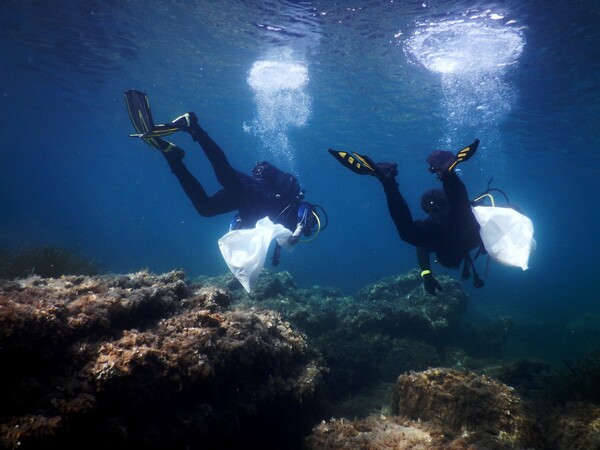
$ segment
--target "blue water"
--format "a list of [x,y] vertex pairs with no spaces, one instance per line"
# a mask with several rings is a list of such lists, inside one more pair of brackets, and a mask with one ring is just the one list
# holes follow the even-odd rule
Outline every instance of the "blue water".
[[[326,153],[329,147],[352,150],[399,163],[399,185],[416,217],[424,217],[419,207],[420,193],[439,184],[423,160],[435,148],[459,149],[477,137],[482,141],[477,156],[461,167],[461,175],[473,196],[484,190],[490,177],[533,220],[538,247],[527,271],[492,264],[485,288],[477,290],[465,282],[474,307],[505,308],[532,320],[545,316],[567,317],[585,313],[598,314],[600,188],[600,8],[595,0],[478,2],[450,1],[183,1],[6,1],[0,8],[0,122],[2,142],[0,149],[0,246],[14,248],[51,244],[76,250],[114,272],[185,270],[189,277],[227,273],[216,242],[227,230],[231,216],[208,218],[198,216],[159,153],[128,135],[133,131],[123,101],[123,91],[133,88],[148,92],[156,122],[168,121],[186,111],[195,110],[204,128],[224,148],[234,166],[249,171],[257,159],[268,159],[299,176],[310,200],[325,207],[331,225],[315,240],[284,255],[278,270],[289,270],[300,286],[322,285],[340,287],[350,294],[367,283],[417,267],[413,248],[399,239],[387,212],[384,195],[376,180],[351,174]],[[171,139],[187,151],[185,162],[209,192],[219,188],[207,160],[189,137],[182,134]]]

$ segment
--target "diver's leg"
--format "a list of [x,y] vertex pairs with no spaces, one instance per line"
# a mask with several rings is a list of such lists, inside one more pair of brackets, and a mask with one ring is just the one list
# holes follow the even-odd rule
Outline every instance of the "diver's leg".
[[429,243],[419,227],[414,222],[409,208],[405,200],[399,190],[395,178],[389,178],[381,179],[388,205],[388,209],[391,217],[402,240],[417,247],[426,247]]
[[210,162],[219,183],[226,189],[238,190],[240,178],[237,171],[232,167],[223,151],[220,147],[198,123],[195,113],[189,112],[175,120],[184,123],[182,117],[185,121],[186,125],[183,129],[189,133],[194,141],[198,142],[202,148]]
[[162,152],[170,167],[173,174],[175,174],[180,184],[188,197],[199,214],[206,217],[210,217],[234,211],[238,209],[236,204],[229,191],[224,189],[209,197],[202,186],[198,181],[189,171],[182,160],[184,152],[176,146],[172,151]]

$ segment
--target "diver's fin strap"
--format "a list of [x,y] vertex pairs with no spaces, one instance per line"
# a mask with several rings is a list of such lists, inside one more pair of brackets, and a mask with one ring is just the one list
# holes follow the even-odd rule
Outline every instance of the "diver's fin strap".
[[457,164],[465,161],[471,158],[475,153],[477,149],[480,142],[477,138],[473,143],[466,147],[458,151],[456,156],[457,158],[455,162],[448,168],[448,172],[453,170]]
[[130,134],[131,137],[138,137],[143,139],[164,137],[172,134],[176,132],[181,131],[181,127],[170,124],[158,124],[160,125],[155,125],[152,129],[145,132],[141,133]]
[[366,156],[351,152],[339,151],[332,149],[328,149],[330,154],[343,165],[357,174],[366,175],[366,174],[375,175],[376,167],[372,161]]

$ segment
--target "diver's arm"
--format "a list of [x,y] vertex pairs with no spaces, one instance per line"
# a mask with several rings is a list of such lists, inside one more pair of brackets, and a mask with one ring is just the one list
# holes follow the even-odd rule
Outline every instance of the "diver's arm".
[[443,189],[452,207],[458,209],[465,208],[470,209],[470,201],[466,187],[458,175],[454,172],[450,172],[445,174],[442,178]]
[[380,180],[383,186],[387,201],[389,214],[393,221],[400,237],[404,241],[416,247],[429,245],[429,238],[425,233],[420,221],[414,221],[409,208],[404,198],[400,192],[397,184],[395,178],[385,178]]
[[417,247],[417,256],[418,262],[421,272],[421,276],[423,279],[424,287],[431,295],[436,295],[436,290],[442,291],[443,290],[441,286],[437,280],[432,276],[430,268],[430,261],[429,252],[426,248],[422,247]]
[[417,247],[417,258],[419,266],[421,271],[430,271],[430,261],[429,252],[426,248],[422,247]]

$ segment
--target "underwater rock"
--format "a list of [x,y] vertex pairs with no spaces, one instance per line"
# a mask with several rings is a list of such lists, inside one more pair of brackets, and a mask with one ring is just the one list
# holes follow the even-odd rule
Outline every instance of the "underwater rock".
[[391,383],[402,373],[411,370],[423,370],[429,367],[439,365],[441,361],[435,348],[425,343],[413,340],[392,338],[381,335],[358,335],[354,333],[348,334],[341,330],[334,330],[317,338],[310,339],[323,355],[329,370],[324,376],[328,389],[333,396],[343,396],[358,389],[383,381]]
[[183,272],[172,272],[158,276],[142,272],[136,274],[96,277],[68,276],[57,279],[31,278],[0,283],[0,357],[6,370],[0,389],[0,448],[105,448],[109,446],[133,448],[184,448],[188,447],[217,448],[258,445],[262,448],[292,448],[315,422],[322,371],[319,355],[307,345],[305,336],[292,328],[278,313],[231,306],[228,291],[212,286],[193,288],[185,282]]
[[301,327],[306,333],[311,329],[317,331],[335,328],[339,326],[354,330],[358,333],[380,333],[394,337],[422,339],[430,343],[445,342],[461,325],[461,319],[466,310],[468,296],[460,288],[460,283],[446,276],[440,276],[439,280],[445,290],[435,296],[429,295],[423,288],[419,273],[415,270],[402,275],[387,277],[359,290],[355,296],[343,296],[339,290],[318,286],[308,289],[298,288],[288,271],[274,272],[264,268],[259,277],[256,286],[250,294],[246,293],[236,279],[230,274],[219,277],[194,279],[200,286],[207,285],[219,286],[229,290],[234,303],[241,302],[260,303],[261,307],[279,311],[289,320]]
[[381,415],[374,415],[360,420],[332,419],[323,422],[314,429],[312,434],[306,439],[304,450],[384,450],[391,449],[398,450],[431,449],[441,448],[442,439],[439,430],[426,424],[408,420],[406,418]]
[[513,388],[484,375],[480,376],[470,371],[460,371],[442,368],[436,368],[425,371],[406,374],[400,376],[392,394],[391,404],[393,413],[406,416],[414,420],[430,421],[456,436],[468,437],[470,441],[489,441],[512,448],[526,448],[532,439],[532,426],[524,404]]
[[600,350],[597,350],[576,361],[564,361],[562,366],[558,367],[546,377],[543,387],[544,398],[551,404],[562,406],[570,402],[582,402],[600,405]]
[[297,286],[291,274],[286,271],[275,272],[263,270],[263,276],[259,276],[258,280],[254,286],[250,297],[255,300],[259,301],[263,299],[283,297],[292,293],[297,290]]
[[443,450],[495,449],[500,450],[534,448],[543,448],[530,445],[539,443],[532,431],[532,424],[520,399],[511,388],[488,377],[449,369],[430,369],[400,376],[392,394],[391,405],[392,416],[385,410],[362,419],[330,419],[313,428],[313,432],[305,441],[305,450],[339,449],[352,450],[416,449]]
[[[404,416],[390,416],[385,414],[369,415],[363,419],[331,419],[323,422],[313,429],[312,434],[305,439],[303,450],[414,450],[511,450],[540,449],[545,448],[558,450],[558,447],[523,447],[519,444],[514,445],[509,442],[498,441],[489,435],[473,434],[467,432],[457,435],[450,432],[438,423],[410,419]],[[568,446],[559,449],[569,450],[573,448]]]
[[[458,288],[458,284],[445,277],[440,277],[445,289],[444,296],[431,296],[425,292],[418,274],[414,270],[404,275],[386,278],[363,289],[355,296],[343,295],[339,290],[318,286],[308,289],[295,288],[295,283],[288,281],[282,283],[279,279],[290,280],[289,273],[274,274],[265,271],[259,278],[265,286],[286,286],[285,290],[275,290],[277,295],[254,300],[254,296],[245,296],[238,300],[263,308],[276,311],[306,334],[311,344],[321,351],[329,370],[324,376],[329,393],[336,396],[384,381],[393,383],[399,374],[411,370],[421,370],[440,365],[445,346],[450,344],[457,328],[461,327],[461,318],[467,303],[467,295]],[[260,292],[275,292],[271,289]]]
[[478,322],[463,323],[457,341],[462,348],[466,350],[469,355],[473,357],[486,358],[498,358],[502,356],[506,349],[508,340],[513,330],[512,317],[504,316],[489,320],[482,320],[480,317]]
[[544,429],[547,430],[544,437],[545,443],[545,448],[552,449],[585,450],[596,449],[600,449],[600,406],[591,404],[578,402],[569,404],[563,408],[557,408],[543,420]]
[[64,274],[75,275],[97,275],[103,273],[103,271],[98,263],[92,260],[88,260],[67,249],[50,246],[43,247],[30,247],[24,248],[18,251],[13,251],[5,249],[0,249],[0,279],[8,279],[21,278],[29,276],[36,275],[43,277],[59,277]]
[[398,276],[388,277],[362,289],[354,296],[343,295],[339,290],[317,285],[309,289],[298,288],[288,272],[276,272],[266,269],[259,276],[256,289],[247,295],[232,275],[194,280],[200,286],[217,285],[226,289],[235,288],[230,292],[233,304],[279,312],[284,318],[306,334],[311,345],[321,352],[328,370],[324,375],[326,388],[334,397],[384,381],[393,384],[399,374],[411,370],[422,370],[440,365],[447,346],[460,337],[461,320],[467,305],[467,296],[460,288],[460,284],[447,277],[438,277],[444,286],[444,293],[433,297],[425,291],[417,270]]
[[[493,359],[478,367],[495,377],[448,369],[426,369],[450,363],[470,367],[469,356],[453,339],[462,336],[460,314],[466,303],[466,295],[447,284],[444,300],[426,296],[414,273],[386,279],[365,288],[356,296],[348,296],[335,289],[318,286],[308,289],[298,289],[288,273],[265,273],[257,299],[235,285],[232,291],[208,279],[189,283],[181,271],[155,275],[146,272],[108,276],[66,276],[56,279],[35,277],[0,282],[0,359],[5,369],[0,387],[0,448],[165,448],[300,448],[305,437],[307,449],[369,448],[488,449],[576,449],[599,448],[600,413],[597,405],[564,403],[572,399],[595,400],[598,360],[593,356],[572,367],[560,381],[561,403],[544,402],[540,393],[552,389],[546,378],[547,364],[534,361],[499,362]],[[334,410],[337,417],[360,417],[356,420],[332,419],[309,430]],[[233,278],[228,275],[220,278],[227,286]],[[520,390],[521,396],[496,378]],[[451,305],[444,310],[438,301]],[[387,405],[392,390],[391,410]]]
[[522,398],[526,398],[531,401],[541,401],[544,397],[544,393],[548,386],[548,382],[551,372],[551,365],[543,361],[534,359],[521,359],[513,361],[507,361],[496,365],[485,367],[483,370],[485,374],[510,386],[516,390]]
[[572,319],[567,325],[564,334],[564,344],[568,351],[568,355],[569,359],[579,358],[598,350],[598,342],[600,342],[600,315],[587,312],[579,317]]
[[577,450],[600,449],[600,351],[596,349],[580,359],[573,361],[564,361],[562,366],[556,368],[543,379],[541,394],[543,401],[538,401],[537,410],[540,426],[544,431],[544,448]]
[[261,307],[279,311],[289,320],[309,334],[313,331],[318,333],[337,328],[342,328],[358,334],[380,334],[397,338],[419,339],[434,345],[447,343],[448,338],[461,326],[461,319],[467,307],[467,295],[460,288],[460,284],[447,277],[440,277],[440,281],[444,286],[444,295],[431,296],[423,289],[421,279],[415,270],[403,275],[385,278],[374,284],[362,289],[354,296],[344,296],[338,290],[316,286],[310,289],[298,289],[287,271],[275,274],[265,271],[259,278],[259,283],[266,288],[252,295],[239,297],[239,301],[259,301]]
[[239,281],[229,272],[223,275],[214,277],[199,277],[193,280],[194,284],[202,286],[206,285],[220,287],[229,291],[232,302],[260,302],[268,299],[273,300],[290,297],[295,297],[297,292],[298,288],[291,274],[286,271],[280,271],[276,272],[265,267],[261,272],[250,293],[247,293]]
[[451,334],[457,331],[460,321],[466,310],[468,296],[460,288],[460,283],[446,276],[441,276],[437,278],[444,290],[434,296],[430,295],[423,288],[421,278],[418,271],[414,270],[402,275],[387,277],[358,291],[356,295],[357,303],[363,306],[352,318],[353,326],[364,329],[376,329],[389,333],[400,333],[406,336],[425,339],[430,342],[445,340]]

